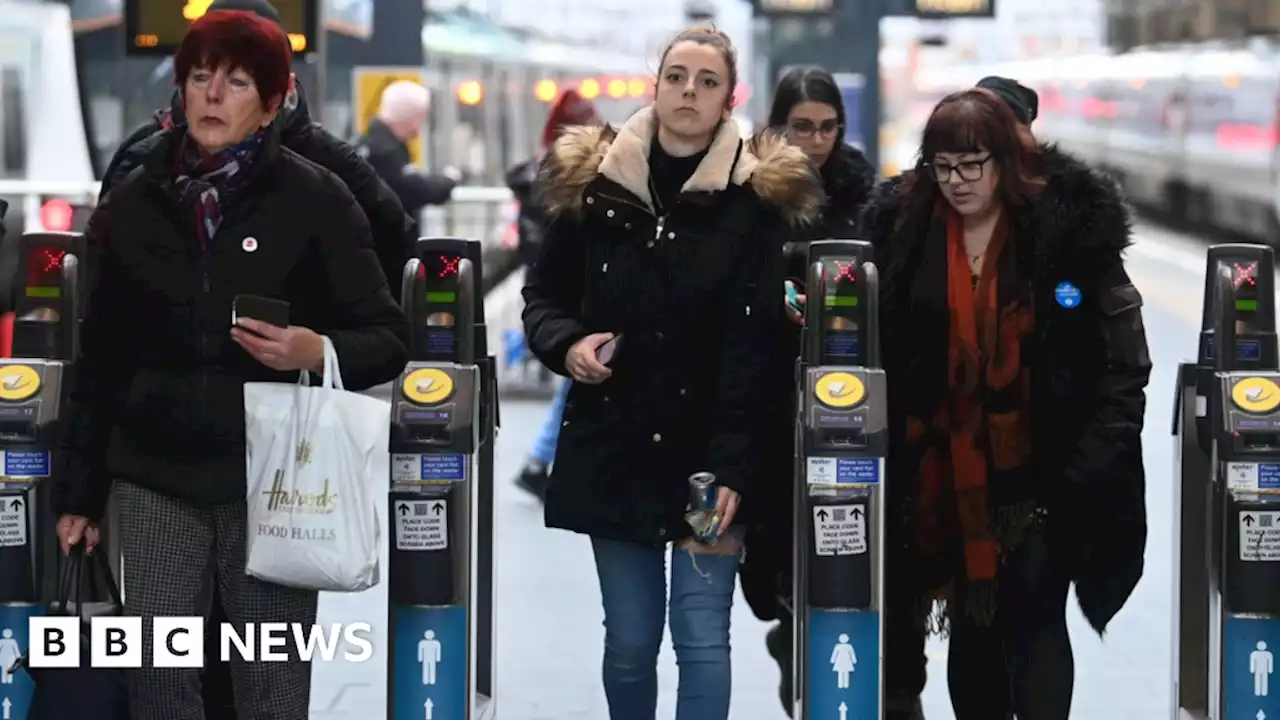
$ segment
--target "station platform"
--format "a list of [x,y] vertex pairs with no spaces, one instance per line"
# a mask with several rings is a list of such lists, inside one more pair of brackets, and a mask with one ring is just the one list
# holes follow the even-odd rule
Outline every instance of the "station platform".
[[[1207,242],[1142,225],[1129,256],[1130,274],[1145,298],[1145,321],[1154,367],[1149,388],[1144,445],[1148,484],[1149,538],[1145,576],[1103,641],[1089,628],[1070,597],[1068,608],[1076,662],[1076,691],[1071,717],[1090,720],[1169,720],[1171,700],[1171,604],[1173,556],[1173,454],[1170,433],[1173,390],[1178,361],[1195,355]],[[603,620],[589,543],[585,537],[544,529],[540,505],[512,483],[545,416],[547,402],[504,398],[496,454],[497,674],[498,720],[606,720],[608,714],[600,678]],[[320,622],[371,622],[376,652],[367,663],[317,662],[313,668],[312,717],[316,720],[364,720],[385,707],[386,667],[386,588],[382,585],[360,594],[322,596]],[[768,626],[756,620],[739,595],[733,618],[734,685],[731,717],[735,720],[785,720],[777,695],[779,672],[763,646]],[[946,642],[930,643],[930,678],[924,701],[928,720],[953,720],[946,688]],[[519,275],[493,290],[486,302],[490,324],[519,317]],[[673,718],[677,672],[668,639],[661,654],[659,718]],[[384,515],[382,523],[385,552],[390,526]],[[847,720],[833,707],[829,720]]]

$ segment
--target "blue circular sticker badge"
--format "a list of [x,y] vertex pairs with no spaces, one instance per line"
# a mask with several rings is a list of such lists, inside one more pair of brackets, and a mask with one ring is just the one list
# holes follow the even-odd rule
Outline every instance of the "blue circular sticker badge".
[[1055,291],[1055,297],[1059,305],[1065,308],[1070,309],[1077,307],[1080,303],[1081,299],[1081,292],[1076,286],[1069,282],[1063,281],[1056,286]]

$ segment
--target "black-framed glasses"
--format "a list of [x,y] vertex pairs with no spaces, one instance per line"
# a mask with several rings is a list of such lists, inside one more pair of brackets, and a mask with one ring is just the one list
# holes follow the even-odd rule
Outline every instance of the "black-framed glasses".
[[819,124],[807,119],[797,119],[789,122],[788,125],[790,132],[797,137],[806,138],[811,137],[816,133],[820,133],[825,136],[830,136],[844,127],[835,119],[829,119]]
[[992,160],[992,156],[988,155],[979,160],[961,162],[954,165],[936,160],[926,165],[929,173],[936,182],[944,184],[949,182],[953,173],[958,174],[962,182],[974,182],[982,179],[985,165]]

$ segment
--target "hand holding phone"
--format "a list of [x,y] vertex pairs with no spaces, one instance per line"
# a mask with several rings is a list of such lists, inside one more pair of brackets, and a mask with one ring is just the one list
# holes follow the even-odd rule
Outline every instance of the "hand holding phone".
[[239,294],[233,298],[231,323],[233,327],[240,326],[240,318],[247,318],[270,324],[282,328],[290,327],[290,304],[285,301],[255,295]]
[[601,353],[602,347],[615,339],[611,333],[593,333],[575,342],[566,353],[565,367],[569,374],[575,381],[593,385],[603,382],[612,375],[612,370],[602,362]]
[[798,324],[803,324],[804,320],[804,309],[807,298],[805,294],[800,293],[795,283],[790,280],[784,282],[785,294],[785,304],[788,317],[794,322]]
[[616,356],[621,344],[622,336],[617,335],[599,347],[596,352],[597,361],[602,365],[609,366]]

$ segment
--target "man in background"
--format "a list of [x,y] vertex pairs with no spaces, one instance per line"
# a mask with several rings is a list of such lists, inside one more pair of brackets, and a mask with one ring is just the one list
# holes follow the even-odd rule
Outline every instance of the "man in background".
[[409,143],[419,136],[428,116],[429,108],[429,92],[424,86],[411,81],[397,81],[387,86],[382,93],[377,116],[371,120],[365,134],[356,140],[357,152],[372,166],[379,176],[393,191],[414,222],[417,236],[422,234],[417,228],[423,207],[447,203],[460,178],[460,173],[451,169],[439,174],[423,173],[413,165]]

